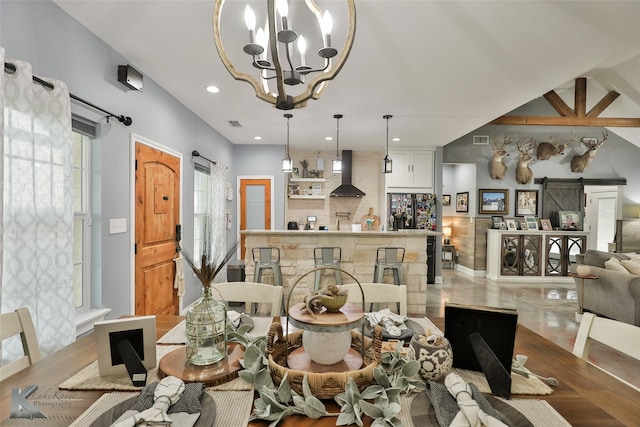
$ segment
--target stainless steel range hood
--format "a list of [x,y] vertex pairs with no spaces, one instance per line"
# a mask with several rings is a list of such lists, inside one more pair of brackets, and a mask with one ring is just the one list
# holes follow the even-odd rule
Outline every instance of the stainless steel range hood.
[[342,184],[330,193],[330,197],[364,197],[366,194],[352,184],[352,150],[342,150]]

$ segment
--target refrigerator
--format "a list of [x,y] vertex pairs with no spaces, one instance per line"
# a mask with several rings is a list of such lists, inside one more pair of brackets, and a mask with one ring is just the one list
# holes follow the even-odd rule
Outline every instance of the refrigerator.
[[436,203],[435,194],[427,193],[388,193],[388,219],[387,228],[389,231],[405,229],[421,229],[436,230]]

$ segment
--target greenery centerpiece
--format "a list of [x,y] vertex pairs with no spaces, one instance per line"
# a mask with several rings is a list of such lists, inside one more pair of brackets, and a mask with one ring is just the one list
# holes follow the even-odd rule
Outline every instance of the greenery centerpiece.
[[210,227],[205,226],[202,253],[199,265],[188,252],[179,246],[180,251],[202,285],[202,296],[186,309],[186,353],[187,361],[194,365],[208,365],[218,362],[226,357],[227,343],[226,329],[227,315],[225,304],[212,296],[211,285],[218,274],[236,252],[240,242],[238,241],[230,248],[224,256],[214,254],[214,250],[212,249]]

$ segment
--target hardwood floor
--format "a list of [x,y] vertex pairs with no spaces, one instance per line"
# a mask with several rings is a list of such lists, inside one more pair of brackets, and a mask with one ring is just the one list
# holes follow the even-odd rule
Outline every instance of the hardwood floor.
[[[498,283],[482,278],[474,277],[452,270],[443,270],[443,284],[427,285],[427,316],[444,317],[444,302],[453,302],[465,304],[474,304],[497,307],[517,308],[520,323],[544,337],[571,352],[579,324],[575,319],[575,314],[578,309],[575,285],[571,283],[518,284],[510,283]],[[590,361],[601,368],[640,389],[640,362],[626,356],[604,346],[594,343],[591,348]],[[553,376],[553,372],[537,374],[545,376]]]

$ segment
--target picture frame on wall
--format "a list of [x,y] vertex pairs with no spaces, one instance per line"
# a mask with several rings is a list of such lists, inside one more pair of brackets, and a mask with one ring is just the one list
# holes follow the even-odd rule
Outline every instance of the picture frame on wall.
[[538,190],[519,190],[515,189],[515,216],[537,215],[538,207]]
[[561,230],[572,231],[578,231],[582,230],[582,225],[581,216],[580,212],[576,211],[559,211],[559,221]]
[[443,195],[442,198],[442,205],[445,206],[450,206],[451,204],[451,195]]
[[527,228],[527,230],[538,230],[538,223],[536,217],[533,215],[525,215],[524,218]]
[[479,189],[479,214],[508,214],[508,203],[509,189]]
[[461,193],[457,193],[456,196],[456,212],[468,212],[468,207],[469,193],[467,192],[463,192]]

